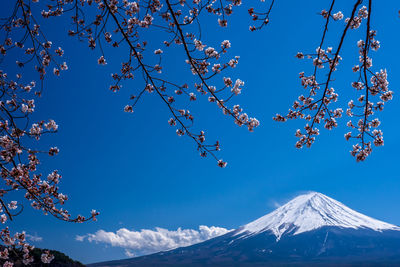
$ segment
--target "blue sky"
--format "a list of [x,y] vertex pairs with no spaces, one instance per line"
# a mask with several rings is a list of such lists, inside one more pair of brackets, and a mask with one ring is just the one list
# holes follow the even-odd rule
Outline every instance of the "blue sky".
[[[193,229],[201,225],[235,228],[261,216],[300,193],[311,190],[323,193],[365,214],[400,226],[400,215],[398,211],[400,180],[399,154],[400,144],[397,112],[400,106],[397,90],[400,86],[398,75],[400,67],[396,56],[400,37],[397,33],[399,22],[397,1],[375,2],[372,23],[378,34],[377,39],[381,41],[381,49],[373,55],[375,69],[388,68],[390,87],[396,94],[380,116],[386,145],[375,150],[364,163],[356,163],[350,154],[351,144],[345,141],[343,135],[347,129],[342,126],[331,132],[323,130],[311,149],[298,150],[293,146],[296,141],[293,131],[302,126],[302,122],[291,121],[284,124],[274,122],[272,118],[277,112],[284,113],[295,98],[303,92],[298,77],[300,71],[310,72],[310,64],[294,58],[298,51],[313,52],[319,43],[323,24],[322,18],[316,14],[329,6],[329,1],[277,1],[270,19],[270,25],[260,32],[250,33],[246,5],[236,10],[229,23],[228,29],[215,29],[216,17],[208,17],[203,28],[204,37],[211,46],[229,38],[232,44],[230,55],[240,55],[241,59],[233,75],[246,82],[242,94],[235,99],[250,114],[260,120],[261,126],[252,133],[236,125],[202,97],[192,107],[198,129],[205,129],[209,140],[221,140],[222,151],[217,155],[228,162],[228,168],[220,169],[213,160],[200,158],[193,143],[184,137],[178,137],[167,122],[169,118],[166,107],[156,95],[146,95],[131,115],[122,111],[135,87],[142,85],[140,80],[127,84],[116,94],[108,90],[111,80],[110,73],[115,71],[124,56],[123,51],[111,50],[106,52],[107,66],[97,66],[98,50],[92,51],[83,43],[67,36],[64,24],[58,19],[44,28],[55,45],[60,44],[64,49],[69,68],[60,78],[49,77],[44,94],[38,105],[36,115],[40,119],[52,118],[60,125],[59,132],[44,139],[44,145],[57,145],[61,151],[59,156],[50,159],[41,157],[43,170],[58,169],[64,177],[60,188],[70,196],[67,206],[72,213],[88,214],[92,208],[101,212],[97,222],[78,224],[64,223],[29,209],[15,219],[14,230],[23,229],[44,239],[39,242],[33,242],[36,246],[57,249],[84,263],[122,258],[126,257],[123,249],[99,243],[79,242],[75,240],[76,235],[85,235],[99,230],[114,231],[124,227],[137,230],[158,227],[175,230],[179,227]],[[355,77],[350,68],[358,59],[356,43],[363,33],[359,30],[351,31],[345,42],[344,59],[335,75],[334,87],[339,93],[339,104],[347,103],[353,92],[350,83]],[[183,68],[183,58],[174,52],[168,56],[164,67],[171,80],[191,79]],[[342,20],[332,27],[328,43],[335,48],[338,42],[336,31],[344,28]],[[342,10],[346,17],[353,6],[346,6],[346,1],[338,1],[336,11]],[[343,126],[347,120],[343,118],[339,122]]]

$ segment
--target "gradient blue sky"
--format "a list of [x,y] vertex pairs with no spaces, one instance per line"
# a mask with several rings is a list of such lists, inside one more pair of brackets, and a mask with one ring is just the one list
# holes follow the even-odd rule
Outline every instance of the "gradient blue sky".
[[[329,1],[277,1],[271,17],[270,25],[262,31],[254,33],[248,32],[247,4],[236,10],[230,21],[228,29],[214,29],[217,17],[213,17],[202,27],[209,45],[228,39],[233,43],[230,55],[241,55],[241,60],[234,73],[246,83],[241,95],[234,100],[243,106],[247,112],[261,121],[261,126],[253,133],[238,127],[202,96],[191,110],[196,115],[196,125],[206,130],[208,140],[220,139],[223,149],[218,155],[229,163],[227,168],[221,170],[212,159],[200,159],[193,143],[184,137],[179,138],[167,122],[169,117],[166,107],[156,95],[146,95],[133,114],[125,114],[122,110],[134,88],[141,85],[140,81],[125,85],[117,95],[108,90],[111,80],[111,74],[125,55],[116,49],[106,55],[108,66],[97,66],[98,50],[92,51],[83,43],[67,36],[65,25],[58,19],[44,28],[55,45],[62,44],[69,69],[59,78],[48,78],[44,95],[38,105],[36,116],[42,119],[53,118],[60,126],[58,134],[45,138],[45,144],[57,145],[61,150],[59,156],[51,159],[42,158],[43,170],[58,169],[63,174],[62,189],[70,198],[67,206],[72,213],[88,213],[93,208],[101,212],[98,222],[81,224],[64,223],[29,209],[17,217],[13,229],[23,229],[44,239],[35,246],[60,250],[72,257],[85,263],[122,258],[126,257],[122,249],[94,243],[75,241],[75,236],[94,232],[100,229],[115,231],[123,227],[136,230],[161,227],[173,230],[179,227],[196,229],[200,225],[235,228],[272,211],[277,203],[282,204],[299,193],[311,190],[321,192],[367,215],[395,224],[400,225],[400,177],[399,152],[400,148],[398,114],[400,100],[397,96],[400,85],[399,75],[400,69],[398,53],[400,20],[397,13],[399,8],[398,1],[374,1],[372,23],[382,45],[380,50],[372,55],[376,69],[388,68],[390,87],[395,93],[394,99],[380,116],[386,145],[375,150],[365,163],[356,163],[349,153],[352,144],[345,141],[343,135],[347,129],[342,126],[330,133],[324,130],[312,149],[295,150],[294,131],[304,124],[299,122],[277,123],[271,120],[276,112],[285,112],[296,97],[303,92],[297,75],[301,71],[310,71],[310,64],[293,58],[297,51],[312,52],[319,45],[323,20],[316,14],[329,6]],[[347,103],[353,91],[349,84],[355,76],[351,71],[352,64],[358,60],[356,44],[362,33],[361,29],[351,32],[345,42],[343,61],[335,75],[334,87],[339,92],[340,104]],[[171,79],[178,80],[188,72],[181,68],[183,59],[177,54],[171,54],[165,67]],[[335,48],[338,42],[336,30],[344,28],[342,20],[332,28],[329,43]],[[342,10],[347,17],[352,6],[343,0],[338,2],[335,11]],[[339,121],[344,126],[345,118]]]

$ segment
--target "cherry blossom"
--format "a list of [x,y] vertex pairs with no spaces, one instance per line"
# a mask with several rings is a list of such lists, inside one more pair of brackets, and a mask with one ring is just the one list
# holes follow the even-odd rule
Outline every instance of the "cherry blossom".
[[[14,191],[22,192],[25,202],[35,209],[64,221],[75,222],[82,222],[94,219],[99,213],[95,212],[86,217],[80,216],[73,218],[63,206],[68,197],[60,192],[59,186],[62,176],[56,169],[47,175],[40,172],[39,165],[41,155],[56,156],[60,150],[56,147],[49,147],[47,151],[40,151],[38,142],[48,134],[53,134],[57,132],[59,127],[55,120],[47,118],[40,121],[34,121],[31,115],[35,112],[36,102],[43,93],[45,76],[49,73],[59,76],[68,69],[67,63],[62,60],[65,51],[60,47],[55,47],[51,41],[47,39],[37,22],[37,18],[41,15],[46,18],[54,16],[59,16],[64,12],[61,4],[53,9],[37,14],[32,13],[31,5],[38,1],[31,1],[17,0],[15,4],[12,14],[1,22],[1,34],[4,41],[0,43],[1,63],[7,58],[14,59],[16,64],[19,68],[17,74],[5,63],[0,64],[0,89],[1,93],[0,106],[0,173],[3,183],[0,193],[0,221],[5,227],[0,232],[1,249],[0,254],[3,266],[13,266],[13,261],[9,255],[18,255],[23,264],[27,265],[33,262],[33,258],[29,252],[34,248],[26,242],[25,232],[12,234],[8,227],[16,216],[24,210],[24,201],[17,201],[12,198],[19,196]],[[49,263],[54,257],[47,251],[42,257],[42,262]],[[37,72],[37,80],[29,81],[27,77],[34,77]],[[28,74],[33,71],[33,75]]]
[[[286,115],[277,114],[273,119],[284,123],[288,119],[303,119],[307,121],[303,131],[298,129],[295,135],[298,139],[295,146],[300,149],[305,145],[309,148],[320,133],[317,126],[323,123],[325,129],[332,130],[338,126],[338,119],[342,117],[343,109],[330,107],[338,100],[338,94],[332,86],[333,80],[333,75],[336,71],[341,59],[340,53],[346,36],[350,30],[354,30],[364,26],[364,38],[358,41],[356,45],[359,55],[359,62],[352,67],[352,72],[357,73],[357,79],[351,82],[351,87],[360,93],[358,99],[349,101],[345,112],[348,117],[358,119],[356,125],[349,119],[346,125],[352,130],[344,134],[345,140],[357,140],[350,153],[359,161],[363,161],[372,153],[372,144],[378,147],[384,144],[382,131],[378,129],[371,129],[379,127],[380,123],[379,119],[374,118],[376,112],[383,110],[384,104],[393,98],[393,92],[389,90],[386,69],[381,69],[377,71],[372,71],[373,64],[369,52],[376,51],[380,48],[380,43],[376,38],[377,32],[371,29],[372,0],[368,0],[368,6],[361,6],[363,1],[359,0],[354,4],[350,17],[345,19],[345,25],[336,50],[330,47],[323,49],[331,17],[335,21],[341,20],[344,16],[342,12],[332,13],[336,1],[332,0],[329,10],[324,10],[320,13],[325,21],[325,26],[320,44],[315,53],[311,54],[297,53],[296,58],[301,59],[311,59],[314,66],[314,72],[307,77],[303,71],[299,76],[302,86],[310,92],[306,96],[300,95]],[[316,77],[327,66],[326,79],[319,82]],[[370,101],[375,97],[377,102]]]

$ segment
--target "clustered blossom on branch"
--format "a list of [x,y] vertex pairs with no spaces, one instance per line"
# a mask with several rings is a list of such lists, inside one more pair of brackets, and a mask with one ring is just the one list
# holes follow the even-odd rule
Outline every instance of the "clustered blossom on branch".
[[[368,0],[368,6],[362,6],[362,0],[355,1],[350,17],[345,19],[345,26],[336,49],[329,47],[322,49],[324,44],[330,20],[338,21],[344,18],[343,12],[332,13],[336,0],[332,0],[329,10],[324,10],[320,13],[325,20],[325,24],[321,42],[315,54],[304,54],[300,52],[295,56],[300,59],[306,58],[312,60],[314,67],[314,73],[308,76],[304,72],[300,73],[301,85],[310,92],[305,96],[301,94],[289,110],[288,114],[284,116],[277,114],[273,120],[284,122],[288,119],[304,119],[308,122],[302,132],[299,128],[295,134],[299,139],[296,144],[296,148],[301,148],[305,145],[310,148],[319,132],[318,125],[323,124],[325,129],[331,130],[338,125],[337,120],[344,112],[342,108],[331,108],[331,104],[337,101],[338,95],[331,85],[333,73],[336,71],[341,59],[340,53],[345,37],[349,30],[358,29],[364,22],[365,26],[365,38],[357,42],[359,50],[359,63],[352,68],[353,72],[358,73],[358,79],[350,84],[361,94],[358,99],[349,101],[345,114],[354,119],[347,122],[347,126],[352,130],[344,135],[346,140],[354,139],[359,141],[353,147],[351,154],[358,161],[363,161],[372,151],[372,143],[376,146],[383,146],[383,132],[377,128],[380,124],[379,118],[370,118],[378,111],[383,111],[384,103],[392,99],[394,93],[388,89],[387,73],[384,69],[377,72],[372,71],[372,59],[369,55],[370,50],[377,51],[381,45],[375,38],[377,32],[371,29],[371,14],[372,0]],[[320,82],[316,79],[318,74],[323,73],[323,69],[327,69],[325,73],[327,78]],[[378,99],[376,103],[371,101],[374,96]]]
[[[235,123],[240,126],[245,125],[250,132],[259,126],[259,121],[247,115],[239,105],[229,105],[233,96],[240,94],[244,84],[242,80],[229,77],[221,74],[229,69],[235,68],[239,61],[239,57],[227,58],[226,54],[231,46],[229,40],[224,40],[217,46],[208,45],[202,38],[200,26],[208,14],[217,16],[216,21],[220,27],[226,27],[228,23],[228,18],[233,12],[234,7],[242,5],[240,0],[209,1],[135,0],[137,1],[117,0],[99,1],[59,1],[58,7],[54,6],[43,12],[45,19],[58,9],[64,9],[67,3],[71,2],[75,11],[73,18],[73,28],[69,31],[69,35],[76,36],[81,40],[87,40],[88,46],[92,49],[99,47],[102,54],[98,60],[98,64],[103,65],[107,64],[105,50],[105,45],[116,48],[125,49],[127,58],[121,64],[121,69],[112,75],[114,82],[110,87],[111,91],[116,92],[120,90],[125,82],[139,78],[143,80],[142,88],[132,92],[130,103],[124,107],[124,112],[134,113],[134,108],[144,94],[156,94],[170,111],[171,117],[168,121],[169,125],[175,127],[177,136],[186,135],[196,143],[199,152],[202,157],[210,155],[216,159],[219,167],[226,167],[226,162],[217,158],[214,152],[220,150],[220,145],[218,141],[214,143],[206,143],[205,131],[197,131],[193,129],[194,116],[189,109],[180,107],[183,101],[197,101],[200,95],[208,95],[208,101],[217,105],[225,115],[232,117]],[[173,49],[179,51],[185,56],[187,67],[194,76],[190,84],[179,80],[175,81],[164,75],[163,55]],[[153,41],[149,42],[143,37],[148,35],[159,36],[165,36],[163,41],[157,44]],[[90,18],[84,15],[89,13],[88,10],[96,10],[97,14]]]
[[[54,47],[51,41],[47,40],[32,12],[30,1],[17,0],[9,17],[0,20],[0,95],[0,172],[2,184],[0,191],[0,223],[6,225],[22,212],[23,208],[23,201],[18,202],[12,199],[16,196],[16,191],[22,192],[26,200],[34,209],[41,210],[45,214],[50,214],[61,220],[71,222],[83,222],[95,218],[99,212],[93,211],[89,217],[79,216],[73,219],[68,211],[62,207],[68,197],[59,191],[59,184],[61,176],[56,170],[47,175],[42,175],[38,169],[40,154],[57,155],[59,151],[57,147],[51,147],[46,152],[34,147],[39,147],[37,143],[43,135],[57,132],[58,126],[54,120],[40,121],[33,121],[32,118],[37,100],[42,95],[43,82],[48,69],[53,68],[53,73],[58,76],[64,70],[68,68],[65,62],[59,63],[59,59],[63,56],[63,50],[59,47]],[[21,262],[26,265],[32,263],[33,257],[29,254],[33,247],[26,242],[25,232],[12,234],[7,227],[0,231],[0,262],[5,266],[13,266],[14,261]],[[42,261],[47,264],[52,260],[53,256],[46,252],[42,256]],[[37,72],[38,81],[26,80],[32,71]],[[6,69],[11,64],[16,64],[19,69],[11,74]]]
[[[251,16],[253,21],[259,22],[259,24],[260,25],[256,26],[253,25],[249,27],[249,30],[252,31],[260,30],[261,29],[269,23],[269,16],[271,12],[274,5],[275,0],[271,0],[268,10],[265,12],[256,12],[254,8],[250,8],[248,11],[249,15]],[[266,0],[261,0],[261,2],[264,2]]]

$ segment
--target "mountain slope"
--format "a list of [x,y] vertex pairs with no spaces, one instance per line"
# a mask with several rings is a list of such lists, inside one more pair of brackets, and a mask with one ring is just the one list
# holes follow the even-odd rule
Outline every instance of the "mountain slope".
[[316,266],[400,266],[400,227],[368,217],[349,208],[341,203],[322,194],[313,192],[299,196],[276,210],[252,222],[224,235],[192,246],[179,248],[173,250],[126,260],[95,264],[92,266],[139,266],[143,267],[158,266],[283,266],[291,265]]
[[292,200],[283,206],[268,214],[244,226],[238,231],[237,235],[244,233],[252,235],[266,231],[270,231],[279,239],[286,232],[293,232],[294,235],[313,230],[326,226],[334,226],[344,228],[358,229],[363,228],[371,229],[376,231],[389,230],[400,230],[400,227],[377,220],[364,215],[353,210],[341,203],[320,193],[312,192],[307,194],[301,195]]

